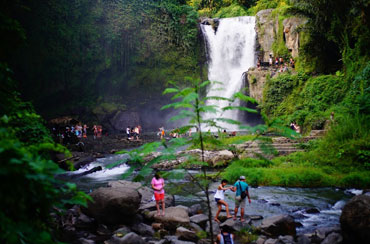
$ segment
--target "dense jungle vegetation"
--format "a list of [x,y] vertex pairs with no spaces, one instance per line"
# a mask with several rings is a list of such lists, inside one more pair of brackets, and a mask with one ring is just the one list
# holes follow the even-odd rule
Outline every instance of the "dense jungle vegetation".
[[[370,89],[369,30],[369,0],[363,0],[249,0],[67,0],[34,1],[16,0],[2,0],[0,4],[0,111],[0,172],[2,179],[1,188],[0,239],[1,243],[50,243],[57,240],[57,233],[52,233],[50,213],[55,208],[62,209],[65,204],[84,204],[88,196],[76,190],[74,185],[57,181],[53,176],[61,170],[52,160],[55,153],[69,153],[65,148],[53,142],[43,120],[62,115],[80,114],[81,118],[91,119],[95,111],[114,109],[144,109],[153,110],[168,102],[159,95],[171,79],[186,86],[185,76],[206,80],[205,56],[197,26],[199,17],[230,17],[255,14],[262,9],[275,8],[276,13],[282,16],[301,15],[308,19],[308,25],[302,29],[302,40],[296,73],[283,75],[269,79],[261,109],[271,120],[278,119],[288,124],[293,120],[303,127],[303,133],[308,133],[312,129],[322,129],[331,112],[335,112],[335,120],[324,139],[305,145],[309,152],[301,152],[267,162],[263,160],[248,160],[234,162],[225,172],[226,178],[233,179],[242,171],[252,184],[299,186],[319,186],[370,187],[369,120]],[[275,52],[287,52],[277,40]]]

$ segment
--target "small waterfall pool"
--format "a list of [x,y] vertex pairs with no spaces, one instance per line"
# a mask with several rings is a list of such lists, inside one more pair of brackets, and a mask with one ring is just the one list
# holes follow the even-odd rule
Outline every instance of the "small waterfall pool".
[[[255,188],[251,187],[250,192],[252,203],[246,205],[246,215],[261,215],[265,218],[270,216],[282,214],[289,214],[295,217],[295,219],[303,225],[296,230],[302,233],[310,232],[317,228],[322,227],[339,225],[339,218],[344,204],[354,195],[361,194],[362,191],[354,189],[346,190],[335,188],[300,188],[278,187],[259,187]],[[76,183],[79,189],[86,192],[89,192],[99,187],[106,186],[108,182],[122,179],[122,174],[130,168],[123,161],[127,158],[127,155],[115,155],[105,158],[99,159],[84,168],[77,171],[68,173],[62,177],[69,181]],[[171,192],[180,185],[184,185],[184,190],[179,193],[175,193],[175,199],[176,205],[181,205],[190,206],[198,202],[205,207],[204,199],[205,201],[204,193],[188,181],[188,177],[181,178],[183,179],[167,181],[166,184],[167,193]],[[102,166],[103,170],[90,174],[81,177],[73,178],[73,175],[78,174],[93,168],[97,166]],[[225,195],[231,210],[234,208],[234,193],[226,190]],[[217,207],[213,200],[213,194],[219,183],[220,182],[213,182],[210,187],[212,194],[211,196],[213,207]],[[318,209],[320,213],[307,213],[306,209]],[[117,162],[122,162],[112,168],[107,168],[107,166]],[[189,173],[194,174],[199,173],[196,171],[190,171]]]

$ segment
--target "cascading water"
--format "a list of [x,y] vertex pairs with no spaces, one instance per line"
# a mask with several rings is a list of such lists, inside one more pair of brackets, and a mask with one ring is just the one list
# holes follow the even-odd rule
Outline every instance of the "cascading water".
[[[213,84],[208,88],[207,96],[219,96],[229,98],[235,93],[240,91],[243,83],[242,78],[243,73],[251,67],[255,65],[255,43],[256,39],[255,26],[255,17],[248,16],[244,17],[240,17],[220,19],[216,33],[211,25],[201,25],[202,31],[207,43],[208,63],[208,79],[211,81],[216,81],[222,84]],[[216,115],[205,114],[205,118],[228,118],[238,120],[239,116],[238,110],[229,110],[224,112],[219,111]],[[228,106],[228,101],[218,100],[209,100],[207,105],[215,105],[219,108]],[[237,130],[237,127],[226,123],[220,123],[220,125],[228,130]],[[234,105],[238,106],[241,101],[237,101]]]

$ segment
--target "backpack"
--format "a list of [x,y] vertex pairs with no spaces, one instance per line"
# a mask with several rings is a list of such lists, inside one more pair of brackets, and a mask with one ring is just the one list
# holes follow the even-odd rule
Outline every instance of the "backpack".
[[230,233],[226,234],[221,233],[221,234],[223,238],[223,243],[226,244],[231,244],[233,243],[231,238],[232,238],[231,234]]
[[244,190],[243,192],[240,184],[240,183],[239,181],[239,185],[241,193],[241,198],[244,199],[247,197],[247,194]]

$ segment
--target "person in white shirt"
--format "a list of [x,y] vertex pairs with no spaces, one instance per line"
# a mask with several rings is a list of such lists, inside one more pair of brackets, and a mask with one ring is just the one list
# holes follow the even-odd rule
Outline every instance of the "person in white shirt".
[[216,192],[214,196],[214,198],[218,206],[218,210],[215,216],[214,220],[218,222],[220,222],[218,218],[222,208],[222,205],[224,205],[226,209],[227,217],[228,218],[232,218],[232,215],[230,215],[229,210],[228,204],[224,201],[224,193],[225,191],[233,188],[232,186],[230,187],[224,187],[227,185],[228,181],[225,179],[223,179],[218,187]]

